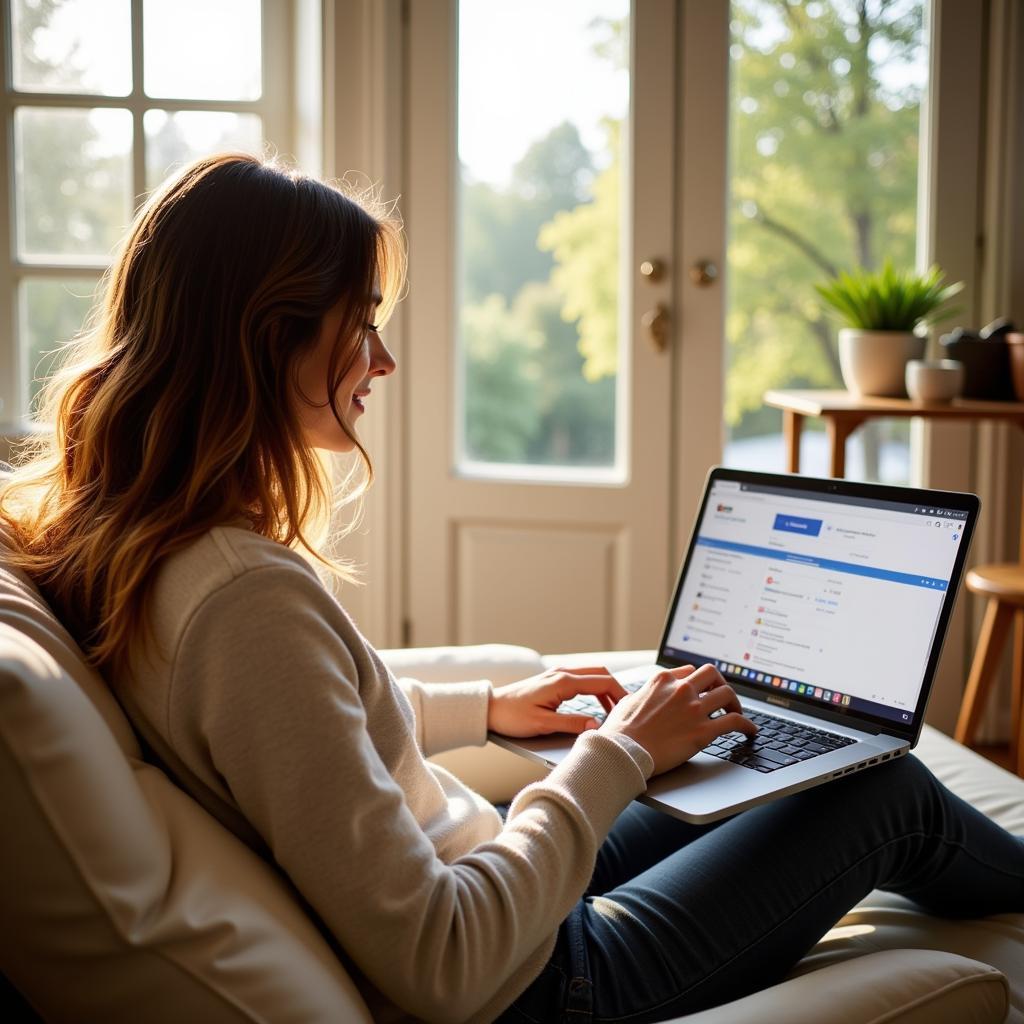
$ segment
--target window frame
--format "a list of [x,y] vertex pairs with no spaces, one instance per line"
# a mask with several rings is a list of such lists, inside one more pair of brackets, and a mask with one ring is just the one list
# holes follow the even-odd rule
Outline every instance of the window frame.
[[125,96],[15,90],[13,80],[13,4],[7,2],[0,17],[0,76],[3,88],[0,97],[0,194],[7,200],[0,204],[0,244],[4,249],[0,264],[0,433],[7,435],[31,434],[40,428],[29,416],[29,367],[25,367],[18,294],[24,280],[46,280],[71,276],[99,281],[110,265],[104,259],[84,259],[25,261],[18,257],[16,236],[14,115],[17,108],[109,109],[128,110],[132,119],[132,144],[130,176],[134,215],[147,196],[144,115],[150,109],[256,114],[262,119],[264,139],[274,139],[279,152],[290,152],[293,147],[291,112],[294,93],[292,39],[292,1],[261,0],[261,94],[256,100],[242,101],[164,98],[151,98],[144,93],[144,0],[130,0],[132,67],[132,90]]

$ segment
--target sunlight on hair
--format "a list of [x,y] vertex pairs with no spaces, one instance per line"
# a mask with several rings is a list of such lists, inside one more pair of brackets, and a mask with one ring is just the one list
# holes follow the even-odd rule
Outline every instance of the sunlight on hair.
[[[0,525],[13,534],[12,562],[30,575],[98,668],[123,662],[129,645],[146,634],[146,600],[160,560],[219,525],[247,523],[254,532],[300,552],[335,581],[357,582],[356,566],[336,554],[339,541],[360,524],[362,497],[374,476],[369,454],[333,397],[362,343],[375,281],[382,289],[381,320],[390,315],[405,286],[405,244],[397,212],[371,183],[320,183],[272,157],[267,161],[244,154],[223,154],[196,161],[157,189],[140,211],[103,283],[103,299],[91,312],[85,330],[62,350],[63,364],[42,389],[41,417],[51,426],[19,448],[16,471],[0,487]],[[315,342],[325,314],[340,303],[343,314],[326,386],[332,413],[355,450],[343,461],[310,446],[300,420],[296,368]]]

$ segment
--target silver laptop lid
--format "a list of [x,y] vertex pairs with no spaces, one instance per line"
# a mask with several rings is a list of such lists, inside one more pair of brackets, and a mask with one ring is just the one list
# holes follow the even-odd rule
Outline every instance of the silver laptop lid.
[[974,495],[715,468],[710,472],[658,651],[660,665],[714,663],[738,692],[849,725],[901,736],[916,743],[979,508]]

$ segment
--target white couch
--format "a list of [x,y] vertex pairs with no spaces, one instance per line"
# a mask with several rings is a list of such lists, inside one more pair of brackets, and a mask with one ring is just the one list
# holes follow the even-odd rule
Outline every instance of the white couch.
[[[234,1022],[370,1022],[370,1017],[345,967],[284,878],[236,840],[144,758],[137,739],[109,693],[27,580],[0,565],[0,800],[5,828],[0,850],[0,970],[45,1020],[73,1022]],[[926,917],[898,898],[876,892],[844,918],[783,982],[763,992],[688,1018],[693,1024],[865,1022],[1024,1022],[1024,914],[954,922]],[[1024,783],[929,729],[917,751],[952,788],[1016,833],[1024,834]],[[384,652],[396,672],[430,680],[489,677],[499,685],[573,658],[543,658],[527,648],[496,646]],[[492,799],[508,798],[536,772],[529,763],[495,747],[450,752],[441,759]],[[614,665],[650,656],[646,653],[577,655],[579,660]],[[0,1020],[15,1019],[13,1008],[0,1006]]]

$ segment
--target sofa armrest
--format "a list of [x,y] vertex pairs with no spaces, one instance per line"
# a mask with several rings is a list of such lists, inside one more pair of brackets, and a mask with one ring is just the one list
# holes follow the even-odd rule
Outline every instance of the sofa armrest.
[[395,676],[415,678],[423,682],[455,682],[488,679],[497,687],[543,672],[545,666],[539,654],[530,648],[505,644],[432,647],[382,650],[377,652]]
[[896,949],[857,957],[786,981],[733,1002],[676,1020],[690,1024],[803,1024],[915,1024],[1003,1024],[1009,1009],[1009,987],[1004,975],[991,966],[956,954],[916,949]]

